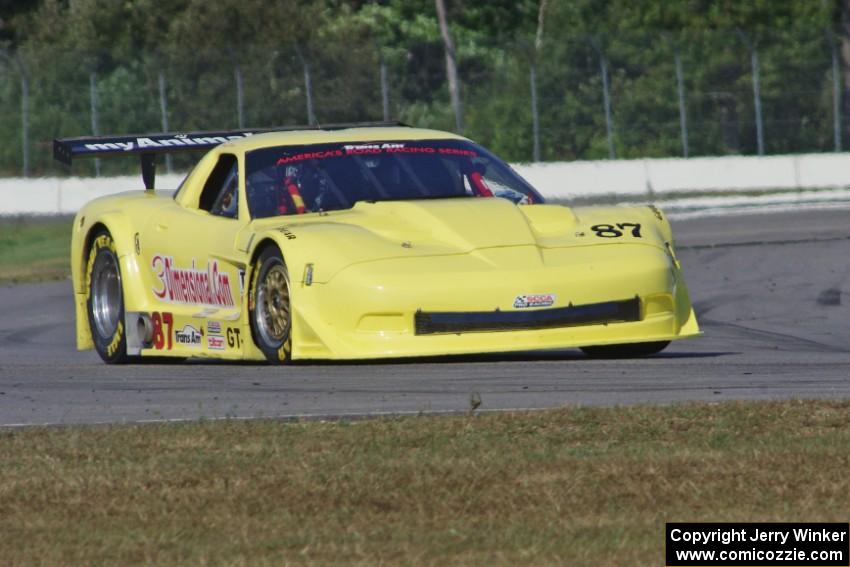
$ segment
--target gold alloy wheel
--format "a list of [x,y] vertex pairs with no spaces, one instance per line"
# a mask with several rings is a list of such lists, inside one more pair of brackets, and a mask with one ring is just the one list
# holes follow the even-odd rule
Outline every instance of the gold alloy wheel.
[[291,320],[288,280],[288,275],[285,267],[281,264],[276,264],[269,268],[257,289],[257,304],[258,316],[256,320],[259,332],[267,345],[281,345],[288,336]]

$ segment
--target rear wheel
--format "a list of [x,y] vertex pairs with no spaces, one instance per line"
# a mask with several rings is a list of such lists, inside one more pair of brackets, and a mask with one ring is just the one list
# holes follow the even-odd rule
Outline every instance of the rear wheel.
[[291,310],[288,272],[280,251],[275,247],[269,247],[261,253],[254,266],[250,292],[250,319],[252,334],[256,344],[271,364],[282,364],[291,360]]
[[588,356],[592,358],[629,358],[646,356],[658,353],[668,346],[671,341],[660,341],[658,342],[652,342],[625,344],[594,346],[581,347],[581,350]]
[[120,267],[115,244],[109,232],[103,230],[95,235],[89,253],[86,269],[86,284],[88,320],[95,349],[104,362],[111,364],[123,363],[128,360],[124,316],[124,306]]

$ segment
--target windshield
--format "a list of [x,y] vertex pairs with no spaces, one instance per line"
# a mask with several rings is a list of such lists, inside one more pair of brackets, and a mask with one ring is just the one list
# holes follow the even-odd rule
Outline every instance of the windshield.
[[378,201],[432,199],[460,197],[502,197],[519,204],[543,203],[542,197],[503,162],[479,146],[463,140],[351,142],[265,148],[248,152],[246,156],[246,187],[249,210],[253,218],[347,209],[359,201]]

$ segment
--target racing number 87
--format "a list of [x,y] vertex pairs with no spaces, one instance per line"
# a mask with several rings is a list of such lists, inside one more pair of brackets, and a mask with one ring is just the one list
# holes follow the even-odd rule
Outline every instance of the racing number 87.
[[623,231],[627,228],[631,228],[631,236],[640,238],[641,236],[640,230],[642,226],[638,223],[617,223],[616,225],[608,224],[600,224],[594,225],[590,228],[595,232],[596,236],[606,238],[615,238],[623,236]]
[[[153,334],[153,339],[154,347],[158,350],[165,348],[167,340],[167,350],[171,350],[173,346],[172,337],[173,317],[171,313],[167,312],[160,313],[158,312],[152,312]],[[163,331],[163,326],[167,327],[167,330]]]

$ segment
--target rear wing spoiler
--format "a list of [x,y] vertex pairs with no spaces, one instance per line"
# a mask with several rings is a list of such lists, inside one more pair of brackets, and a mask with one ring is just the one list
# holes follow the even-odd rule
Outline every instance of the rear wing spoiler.
[[309,130],[335,130],[358,127],[376,127],[409,126],[400,122],[373,122],[340,124],[246,129],[223,131],[180,132],[114,136],[95,136],[55,139],[53,143],[54,159],[70,167],[74,158],[87,157],[103,157],[139,155],[143,179],[146,190],[152,190],[154,186],[157,154],[193,151],[206,151],[220,144],[248,137],[254,134],[271,132]]

